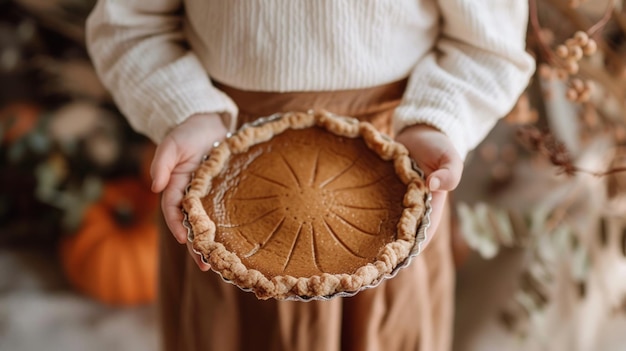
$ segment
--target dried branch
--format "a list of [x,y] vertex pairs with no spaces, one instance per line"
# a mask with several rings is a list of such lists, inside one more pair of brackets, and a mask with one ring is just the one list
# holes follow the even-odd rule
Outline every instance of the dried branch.
[[542,54],[545,61],[551,64],[555,64],[559,61],[555,59],[554,52],[550,48],[546,42],[541,35],[541,26],[539,22],[538,16],[537,5],[536,0],[529,0],[529,18],[531,27],[531,31]]
[[583,173],[598,177],[601,177],[621,172],[626,172],[626,167],[612,167],[604,171],[592,171],[583,169],[575,165],[567,149],[562,142],[557,139],[553,134],[547,131],[542,131],[533,126],[525,126],[518,129],[517,134],[518,138],[522,144],[531,151],[536,152],[546,157],[551,163],[559,169],[559,174],[564,174],[568,176],[573,176],[578,173]]
[[617,0],[613,0],[609,2],[609,4],[602,18],[590,28],[587,31],[587,32],[589,36],[593,36],[598,32],[603,29],[610,20],[616,6]]
[[[618,62],[621,58],[599,35],[600,32],[614,16],[617,0],[611,0],[602,18],[594,24],[574,10],[572,6],[557,0],[545,0],[548,2],[560,12],[578,29],[579,29],[584,36],[594,37],[593,42],[593,50],[589,50],[590,54],[594,52],[596,45],[601,49],[606,57],[612,62]],[[582,56],[578,54],[576,59],[572,60],[566,52],[569,46],[568,41],[576,41],[569,38],[565,45],[561,45],[560,51],[555,52],[541,35],[542,27],[539,22],[537,6],[537,0],[529,0],[529,18],[531,30],[542,59],[555,68],[566,73],[561,73],[560,76],[565,77],[569,75],[578,73],[578,65]]]
[[[549,3],[555,8],[574,25],[576,29],[588,32],[596,25],[590,21],[572,8],[560,0],[544,0]],[[621,58],[621,56],[609,47],[600,36],[599,29],[603,29],[606,24],[604,24],[594,33],[594,37],[598,42],[598,46],[610,60],[615,60]],[[607,11],[612,12],[615,7],[616,0],[612,0],[610,4],[607,8]]]

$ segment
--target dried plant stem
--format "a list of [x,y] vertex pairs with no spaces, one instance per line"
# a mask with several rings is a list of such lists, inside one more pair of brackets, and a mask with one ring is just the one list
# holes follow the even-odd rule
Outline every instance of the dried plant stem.
[[569,176],[573,176],[578,173],[583,173],[598,177],[602,177],[612,174],[626,171],[626,167],[614,167],[604,171],[591,171],[582,169],[575,165],[568,151],[562,142],[556,138],[553,134],[547,131],[542,131],[535,127],[529,126],[519,128],[517,134],[521,143],[527,147],[530,151],[535,152],[547,158],[552,164],[558,168],[560,172]]
[[558,64],[559,60],[556,60],[553,52],[542,38],[540,33],[541,31],[541,26],[539,22],[538,16],[537,5],[537,0],[529,0],[529,18],[531,27],[531,31],[536,40],[538,46],[544,59],[549,63],[554,65]]
[[[626,167],[616,167],[610,168],[604,171],[593,171],[581,168],[575,165],[571,164],[572,165],[567,165],[567,171],[562,171],[568,175],[572,175],[578,173],[587,174],[596,177],[602,177],[617,173],[626,172]],[[549,150],[545,150],[544,154],[552,160],[553,159],[550,154],[553,151]],[[560,167],[564,167],[564,165],[554,164],[553,165]]]
[[[554,209],[550,215],[546,220],[545,225],[546,233],[550,233],[566,220],[566,217],[570,208],[575,204],[581,189],[581,182],[578,182],[572,190],[568,192],[567,197],[556,207]],[[588,171],[577,168],[577,172],[589,174],[593,176],[600,177],[620,172],[626,171],[626,167],[615,167],[603,172],[598,172]]]
[[595,24],[590,28],[587,31],[587,32],[589,36],[593,36],[599,31],[608,23],[611,18],[613,13],[614,13],[616,6],[617,0],[611,0],[602,18]]
[[548,3],[558,10],[562,15],[570,20],[577,29],[584,30],[593,26],[593,24],[586,18],[580,14],[574,9],[567,4],[567,1],[559,0],[543,0]]
[[[565,220],[569,210],[576,202],[581,189],[582,182],[578,182],[571,191],[569,191],[566,198],[556,207],[555,207],[550,216],[546,219],[545,226],[546,232],[549,233],[556,229]],[[615,167],[602,172],[597,172],[589,171],[577,168],[577,172],[582,173],[589,174],[596,177],[603,177],[612,174],[626,171],[626,167]]]
[[582,170],[579,169],[579,172],[586,173],[590,174],[597,177],[601,177],[606,176],[617,173],[626,172],[626,167],[614,167],[602,172],[594,172],[590,171]]

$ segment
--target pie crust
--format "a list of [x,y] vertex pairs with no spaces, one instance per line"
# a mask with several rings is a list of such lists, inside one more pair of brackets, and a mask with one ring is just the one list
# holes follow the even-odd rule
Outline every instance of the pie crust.
[[335,296],[350,296],[363,289],[371,287],[392,276],[418,253],[427,228],[430,195],[425,187],[422,175],[412,162],[405,147],[377,131],[371,124],[325,112],[297,112],[275,115],[244,126],[237,132],[214,146],[209,156],[196,171],[182,203],[194,251],[227,281],[245,290],[254,292],[259,299],[325,299]]

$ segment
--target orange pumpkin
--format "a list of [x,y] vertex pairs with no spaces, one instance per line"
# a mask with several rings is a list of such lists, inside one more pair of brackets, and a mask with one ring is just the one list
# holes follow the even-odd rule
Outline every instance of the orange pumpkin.
[[17,140],[32,130],[37,125],[40,109],[35,105],[27,103],[12,103],[0,109],[0,122],[9,128],[4,131],[2,139],[10,144]]
[[126,179],[106,184],[104,188],[102,199],[88,208],[81,227],[76,234],[61,240],[61,258],[62,266],[70,283],[83,293],[105,303],[116,305],[131,305],[152,302],[156,294],[157,243],[158,227],[155,216],[158,206],[158,196],[150,192],[140,180]]

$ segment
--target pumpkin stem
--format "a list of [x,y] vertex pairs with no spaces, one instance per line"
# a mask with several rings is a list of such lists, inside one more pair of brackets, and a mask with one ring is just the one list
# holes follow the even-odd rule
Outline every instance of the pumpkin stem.
[[134,220],[134,213],[133,209],[131,205],[127,203],[121,203],[116,206],[113,211],[114,219],[119,225],[123,227],[127,227],[133,224]]

